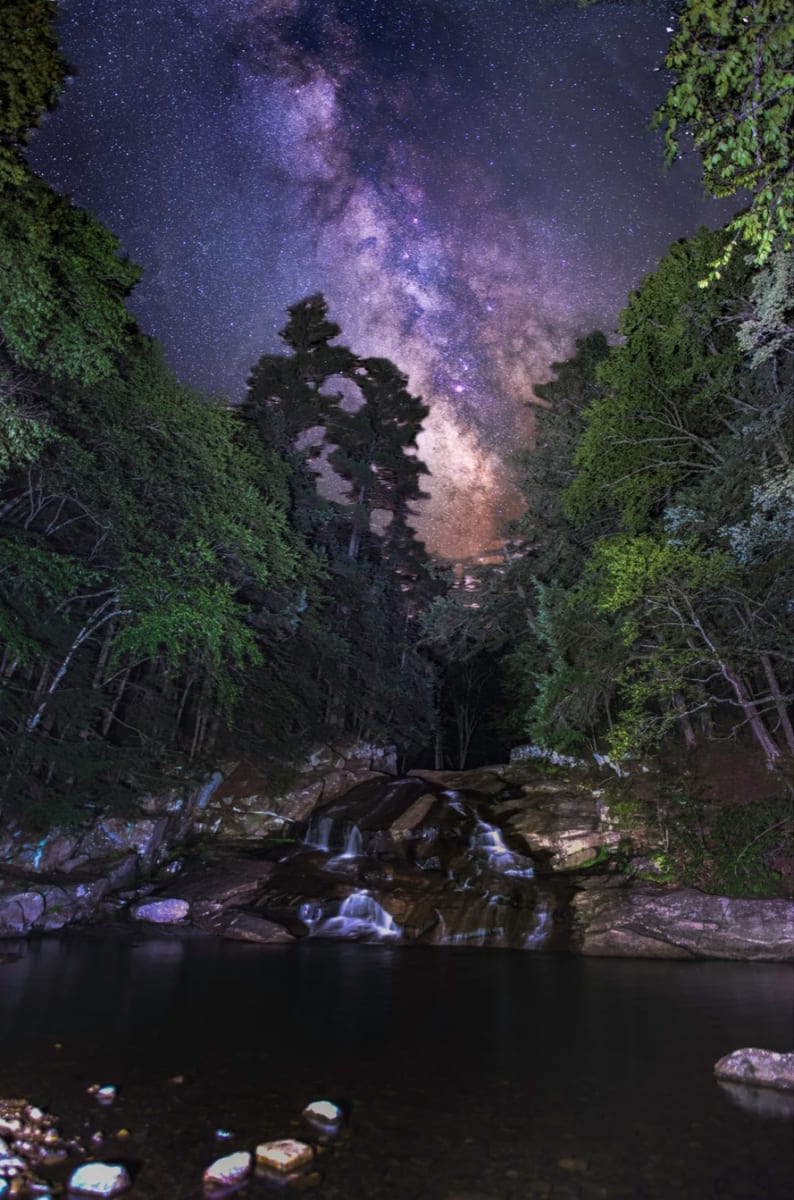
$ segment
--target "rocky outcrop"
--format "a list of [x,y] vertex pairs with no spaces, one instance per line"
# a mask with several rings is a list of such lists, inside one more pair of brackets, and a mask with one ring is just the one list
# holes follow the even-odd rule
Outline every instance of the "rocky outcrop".
[[[184,842],[199,838],[255,840],[289,830],[306,818],[320,801],[329,802],[364,780],[378,778],[394,768],[394,750],[367,743],[344,743],[315,749],[288,786],[270,777],[248,762],[227,763],[199,784],[192,783],[140,798],[131,816],[100,815],[79,829],[54,829],[39,838],[29,835],[19,825],[9,824],[0,830],[0,939],[53,930],[90,918],[104,907],[109,916],[143,899],[143,893],[153,888],[145,882],[171,866],[178,868],[175,853]],[[194,914],[200,921],[216,915],[226,906],[215,893],[226,888],[235,902],[241,898],[227,875],[225,882],[202,880],[199,890],[205,891]],[[168,893],[167,898],[195,901],[199,898]]]
[[[0,939],[45,932],[103,915],[170,929],[188,928],[261,944],[284,943],[307,936],[571,950],[588,955],[786,961],[794,956],[793,906],[785,900],[734,900],[642,882],[653,870],[653,840],[648,831],[614,819],[586,773],[550,771],[529,761],[466,772],[414,771],[409,779],[395,780],[373,766],[387,757],[371,746],[318,749],[288,785],[278,785],[249,763],[228,763],[201,785],[144,798],[131,818],[103,817],[81,830],[57,831],[36,842],[11,829],[0,838]],[[201,859],[184,849],[197,832],[205,836]],[[632,837],[634,857],[629,860],[626,838]]]
[[111,887],[107,879],[79,882],[49,883],[17,880],[16,884],[0,883],[0,939],[19,937],[34,932],[49,932],[58,930],[70,924],[89,919]]
[[704,894],[693,889],[671,890],[651,885],[628,885],[625,880],[603,877],[587,881],[587,886],[574,897],[574,948],[586,955],[658,958],[702,958],[781,962],[794,959],[794,906],[790,901],[773,899],[764,900],[734,899]]

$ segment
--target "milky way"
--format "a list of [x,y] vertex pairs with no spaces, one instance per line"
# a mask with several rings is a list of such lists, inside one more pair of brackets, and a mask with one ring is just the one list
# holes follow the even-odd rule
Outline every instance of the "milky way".
[[673,240],[726,219],[727,209],[704,199],[694,156],[665,176],[659,137],[647,125],[666,85],[659,68],[672,23],[665,4],[605,4],[582,10],[564,0],[71,0],[63,5],[62,39],[76,78],[30,145],[33,162],[51,182],[99,214],[146,273],[131,303],[144,328],[162,340],[181,378],[239,401],[250,367],[262,353],[276,351],[286,305],[312,292],[324,291],[347,344],[361,354],[392,357],[432,408],[419,447],[433,474],[419,528],[432,550],[453,557],[486,548],[518,503],[509,483],[510,454],[528,441],[531,390],[571,348],[573,338],[597,327],[611,331],[630,291]]

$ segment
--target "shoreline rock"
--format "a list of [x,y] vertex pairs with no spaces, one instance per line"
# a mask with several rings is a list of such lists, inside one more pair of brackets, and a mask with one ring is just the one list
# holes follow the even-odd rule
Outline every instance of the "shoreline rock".
[[777,1052],[752,1047],[736,1050],[718,1060],[714,1067],[714,1074],[719,1081],[774,1089],[794,1093],[794,1052],[790,1053]]

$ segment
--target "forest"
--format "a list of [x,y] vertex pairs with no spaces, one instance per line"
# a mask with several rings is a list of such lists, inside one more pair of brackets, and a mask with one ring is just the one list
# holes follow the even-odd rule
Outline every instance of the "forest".
[[516,448],[514,467],[527,509],[505,536],[505,563],[480,570],[473,591],[458,586],[452,567],[428,554],[411,525],[428,471],[415,450],[427,409],[397,364],[350,350],[322,295],[298,298],[286,314],[282,350],[253,362],[244,403],[237,406],[182,385],[125,305],[140,276],[109,230],[35,174],[25,158],[26,137],[59,98],[67,72],[53,28],[56,6],[48,0],[9,0],[0,14],[0,700],[1,811],[46,828],[93,805],[118,806],[179,772],[201,774],[211,762],[243,755],[285,771],[313,742],[341,735],[397,744],[401,762],[464,766],[522,742],[580,757],[604,753],[617,762],[734,739],[779,773],[794,754],[791,663],[794,548],[792,232],[792,20],[786,5],[768,2],[756,27],[731,23],[733,5],[686,0],[667,59],[675,81],[656,117],[673,160],[684,129],[702,155],[704,184],[714,195],[742,195],[746,205],[726,227],[677,242],[626,302],[616,340],[592,331],[528,402],[535,412],[535,445]]

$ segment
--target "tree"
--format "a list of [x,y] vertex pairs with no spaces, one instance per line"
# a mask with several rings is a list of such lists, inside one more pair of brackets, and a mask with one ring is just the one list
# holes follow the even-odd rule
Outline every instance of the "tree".
[[67,67],[52,26],[57,14],[57,7],[53,0],[4,0],[0,13],[0,184],[19,182],[25,177],[18,149],[25,145],[30,128],[37,126],[45,113],[53,108],[62,89]]
[[692,136],[694,148],[702,155],[704,185],[713,196],[724,197],[750,192],[751,204],[729,223],[730,239],[709,266],[717,277],[740,239],[747,245],[757,266],[765,264],[777,243],[788,250],[794,229],[794,173],[792,169],[792,117],[794,113],[794,67],[792,63],[794,16],[788,0],[749,0],[738,4],[730,0],[685,0],[677,16],[678,26],[664,61],[676,78],[654,119],[665,130],[666,159],[671,162],[680,154],[682,133]]
[[[282,336],[289,354],[263,356],[253,369],[242,414],[257,438],[278,454],[287,472],[292,518],[311,546],[321,573],[310,590],[295,645],[302,651],[286,670],[308,701],[300,719],[350,728],[366,736],[399,734],[405,740],[413,739],[428,717],[426,670],[414,651],[416,600],[425,568],[424,550],[410,525],[411,503],[422,498],[419,481],[427,469],[415,455],[416,438],[428,409],[407,391],[407,380],[388,359],[361,359],[346,347],[334,343],[341,329],[329,320],[325,298],[315,294],[292,306]],[[323,459],[334,475],[321,484],[317,467]]]
[[688,717],[737,709],[771,766],[780,755],[776,734],[794,749],[785,665],[791,646],[787,595],[794,571],[789,533],[793,514],[786,485],[792,468],[790,431],[792,415],[791,358],[783,338],[762,357],[745,357],[733,331],[746,318],[755,278],[748,265],[735,258],[709,289],[698,288],[702,269],[728,235],[720,231],[677,244],[632,298],[619,323],[626,342],[612,349],[597,371],[603,391],[583,414],[585,424],[574,459],[579,471],[565,492],[565,511],[575,525],[609,515],[614,526],[597,537],[586,565],[586,583],[576,592],[595,612],[617,620],[625,650],[624,669],[618,673],[623,711],[612,740],[622,754],[656,742],[678,721],[690,742],[695,738]]

